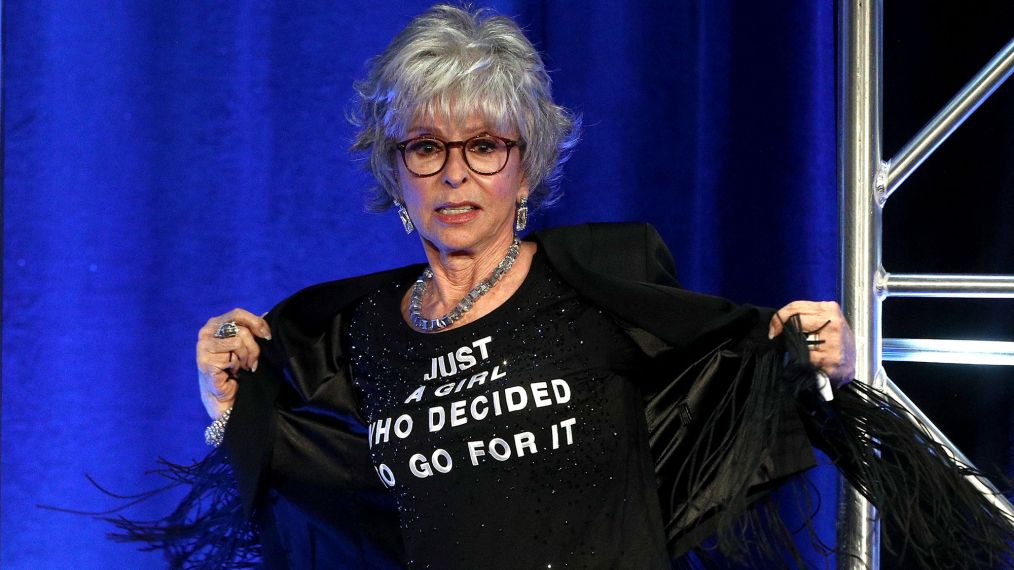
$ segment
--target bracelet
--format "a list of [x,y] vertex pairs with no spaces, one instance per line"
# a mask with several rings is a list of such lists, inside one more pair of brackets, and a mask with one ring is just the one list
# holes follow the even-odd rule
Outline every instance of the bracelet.
[[222,442],[224,438],[227,423],[231,414],[232,408],[230,407],[218,418],[213,421],[205,430],[204,435],[206,444],[213,447],[218,447]]

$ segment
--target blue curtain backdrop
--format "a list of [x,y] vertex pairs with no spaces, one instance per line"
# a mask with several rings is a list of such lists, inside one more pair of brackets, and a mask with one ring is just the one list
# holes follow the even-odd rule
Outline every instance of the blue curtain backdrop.
[[[152,488],[158,481],[140,476],[159,455],[180,461],[203,456],[202,430],[208,419],[199,401],[192,352],[197,330],[207,318],[238,305],[259,312],[303,286],[420,260],[417,238],[404,236],[394,214],[366,214],[361,199],[370,179],[346,150],[353,134],[345,118],[363,63],[429,2],[233,2],[7,0],[4,15],[6,25],[3,320],[2,527],[0,566],[7,568],[162,567],[159,556],[105,541],[107,527],[90,519],[41,510],[37,503],[103,510],[112,503],[86,483],[85,472],[118,492]],[[534,217],[536,227],[605,220],[640,220],[655,223],[674,251],[682,281],[690,288],[769,306],[799,298],[834,299],[837,255],[834,155],[834,14],[831,2],[543,2],[520,0],[483,3],[518,19],[548,59],[558,100],[585,115],[585,137],[566,171],[564,202]],[[168,500],[157,500],[131,511],[138,518],[163,513]],[[833,508],[818,520],[826,532],[833,527]],[[834,489],[825,482],[825,504],[833,504]]]

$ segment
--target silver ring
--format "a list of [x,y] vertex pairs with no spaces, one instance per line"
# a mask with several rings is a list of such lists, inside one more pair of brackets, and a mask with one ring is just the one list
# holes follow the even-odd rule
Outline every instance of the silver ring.
[[824,343],[824,341],[820,340],[818,332],[806,333],[805,342],[810,350],[814,350],[820,345]]
[[228,321],[219,325],[213,336],[219,339],[231,338],[238,335],[238,328],[235,321]]

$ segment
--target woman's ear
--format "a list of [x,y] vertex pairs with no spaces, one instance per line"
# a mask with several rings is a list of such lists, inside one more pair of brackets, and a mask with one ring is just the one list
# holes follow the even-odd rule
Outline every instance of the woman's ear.
[[526,201],[529,196],[530,190],[526,174],[521,168],[519,185],[517,197],[517,202],[520,202],[523,197]]

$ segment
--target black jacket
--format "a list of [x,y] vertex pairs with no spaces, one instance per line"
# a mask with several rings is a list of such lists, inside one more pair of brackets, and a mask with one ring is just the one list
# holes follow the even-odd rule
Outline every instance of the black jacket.
[[[794,403],[783,389],[758,400],[756,394],[776,385],[782,353],[765,335],[771,312],[680,289],[670,253],[651,225],[626,223],[586,225],[548,230],[531,235],[555,270],[587,300],[610,313],[666,374],[663,384],[642,386],[667,535],[674,556],[680,555],[713,530],[715,520],[730,510],[740,510],[759,492],[812,465],[813,455]],[[237,400],[224,438],[246,511],[255,513],[261,529],[265,560],[271,567],[388,567],[403,563],[396,510],[372,466],[366,440],[366,423],[359,410],[339,341],[343,311],[366,294],[393,280],[409,283],[419,275],[422,265],[312,286],[279,303],[267,316],[274,340],[264,343],[259,372],[241,375]],[[720,431],[725,438],[700,437]]]

